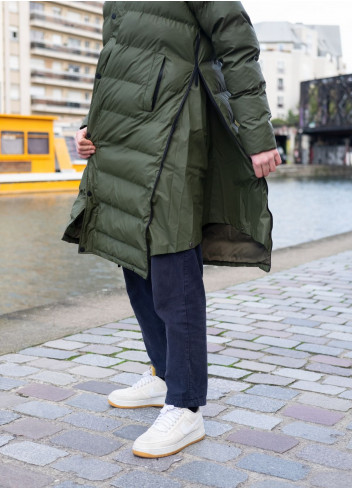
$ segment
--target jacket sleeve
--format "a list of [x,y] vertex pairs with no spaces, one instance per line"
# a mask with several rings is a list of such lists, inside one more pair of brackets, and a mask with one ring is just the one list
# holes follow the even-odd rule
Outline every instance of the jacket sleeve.
[[87,126],[88,122],[89,112],[88,113],[81,122],[80,129],[82,129]]
[[270,119],[271,115],[265,90],[266,86],[260,66],[258,62],[260,50],[258,41],[252,23],[241,2],[237,1],[198,1],[188,3],[202,29],[212,42],[216,57],[221,61],[223,73],[227,89],[231,94],[229,101],[235,119],[239,129],[238,133],[243,147],[249,155],[276,148],[276,143],[272,125]]

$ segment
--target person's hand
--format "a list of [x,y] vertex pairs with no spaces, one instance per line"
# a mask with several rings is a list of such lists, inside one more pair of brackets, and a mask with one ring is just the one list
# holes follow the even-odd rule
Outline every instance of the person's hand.
[[90,140],[86,138],[87,132],[87,127],[77,131],[75,136],[75,140],[76,148],[77,152],[81,158],[88,159],[91,155],[95,153],[95,149],[96,149],[94,145]]
[[268,176],[270,172],[276,171],[276,166],[280,165],[282,162],[280,155],[277,149],[273,149],[271,150],[262,152],[256,154],[250,155],[252,162],[255,174],[259,178]]

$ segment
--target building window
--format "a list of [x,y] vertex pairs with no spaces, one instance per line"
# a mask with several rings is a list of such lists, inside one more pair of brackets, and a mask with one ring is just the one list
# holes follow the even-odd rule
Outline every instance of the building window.
[[53,98],[56,100],[61,100],[62,98],[62,90],[60,89],[53,89]]
[[277,63],[277,72],[280,73],[285,73],[285,62],[282,60],[278,60]]
[[280,51],[284,51],[285,49],[285,45],[281,43],[279,43],[278,46],[278,50]]
[[284,90],[284,82],[283,78],[278,78],[277,81],[277,89],[280,90]]
[[12,84],[11,87],[10,92],[10,96],[11,100],[19,100],[20,96],[20,92],[19,85],[17,84]]
[[18,39],[18,28],[14,26],[10,26],[10,39],[14,41],[17,41]]
[[89,92],[85,92],[85,100],[87,101],[91,100],[90,99],[91,94]]
[[85,48],[89,48],[90,46],[90,41],[85,41]]
[[90,67],[89,66],[85,66],[85,74],[90,74]]
[[278,96],[277,99],[277,107],[279,108],[283,108],[284,106],[284,97],[282,96]]
[[62,36],[58,34],[53,34],[52,37],[52,41],[53,45],[61,46],[62,42]]
[[80,47],[81,43],[81,40],[77,38],[75,38],[69,37],[68,40],[68,46],[76,48],[76,47]]
[[1,154],[24,154],[24,132],[6,131],[1,131]]
[[87,14],[84,18],[84,22],[87,23],[89,23],[90,22],[90,18]]
[[100,50],[100,43],[97,42],[95,45],[95,49],[98,50]]
[[28,132],[28,154],[48,154],[49,152],[49,135],[48,133],[40,132]]
[[18,70],[19,68],[19,56],[15,55],[11,55],[10,58],[10,69],[14,70]]
[[71,21],[76,22],[80,22],[81,20],[81,15],[79,13],[71,11],[70,10],[67,14],[67,18]]
[[31,1],[30,4],[30,11],[44,12],[44,6],[43,4],[38,2],[39,1]]
[[66,70],[70,73],[79,73],[80,71],[80,65],[70,64],[68,66],[68,70]]
[[43,41],[44,39],[44,31],[37,30],[31,29],[30,34],[30,39],[33,41]]
[[41,58],[36,58],[32,57],[30,62],[31,68],[45,68],[45,60]]
[[45,88],[41,86],[37,86],[33,85],[32,87],[31,85],[30,92],[31,96],[38,97],[44,97],[45,95]]
[[61,12],[62,12],[60,7],[58,7],[54,6],[52,9],[53,15],[56,16],[61,16]]
[[82,101],[82,92],[74,90],[69,90],[67,93],[67,99],[72,102],[79,102],[81,99]]
[[58,62],[56,61],[52,63],[52,70],[56,72],[61,72],[62,70],[62,66],[61,62]]
[[101,24],[101,20],[99,16],[98,18],[96,15],[95,19],[95,23],[96,25],[100,25]]
[[14,13],[18,13],[18,1],[10,1],[9,0],[8,5],[9,12]]

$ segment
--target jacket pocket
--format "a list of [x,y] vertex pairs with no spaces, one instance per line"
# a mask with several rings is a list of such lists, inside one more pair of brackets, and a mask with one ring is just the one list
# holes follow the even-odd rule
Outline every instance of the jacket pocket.
[[153,111],[156,104],[157,99],[161,83],[166,59],[164,54],[159,53],[155,53],[153,57],[152,63],[150,69],[143,100],[143,109],[147,111]]

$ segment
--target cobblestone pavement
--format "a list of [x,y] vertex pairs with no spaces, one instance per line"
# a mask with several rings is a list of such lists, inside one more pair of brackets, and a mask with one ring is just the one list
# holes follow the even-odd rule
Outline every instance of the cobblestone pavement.
[[0,487],[352,487],[352,251],[335,255],[252,281],[207,294],[209,384],[207,405],[202,407],[207,435],[205,439],[172,456],[156,459],[145,459],[134,456],[131,451],[132,440],[148,428],[159,413],[159,408],[118,409],[108,406],[107,395],[111,390],[130,385],[138,379],[149,363],[138,324],[134,317],[108,324],[0,357]]

